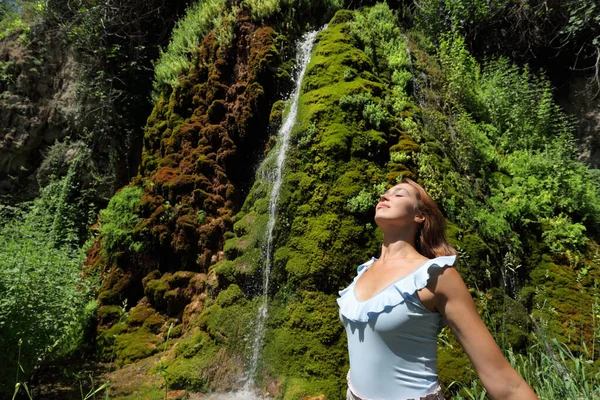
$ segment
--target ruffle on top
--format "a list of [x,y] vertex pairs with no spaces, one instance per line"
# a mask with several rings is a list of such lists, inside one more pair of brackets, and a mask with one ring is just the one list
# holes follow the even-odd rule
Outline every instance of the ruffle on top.
[[452,266],[456,259],[456,255],[450,256],[443,256],[428,260],[414,271],[407,275],[395,281],[366,301],[359,301],[354,294],[354,287],[357,280],[377,258],[373,258],[368,262],[358,266],[357,270],[358,274],[350,285],[339,292],[340,297],[337,300],[342,315],[347,319],[360,322],[367,322],[370,315],[378,314],[401,303],[418,290],[426,287],[429,277],[429,268],[433,266],[441,268],[447,265]]

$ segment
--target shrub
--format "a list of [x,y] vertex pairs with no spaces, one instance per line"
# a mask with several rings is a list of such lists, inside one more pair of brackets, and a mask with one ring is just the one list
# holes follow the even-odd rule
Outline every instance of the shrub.
[[53,210],[45,207],[45,203],[39,199],[28,206],[13,208],[0,205],[0,293],[0,331],[0,347],[4,349],[0,355],[0,393],[8,393],[16,370],[17,342],[22,338],[21,361],[26,379],[35,367],[50,359],[66,355],[78,349],[82,344],[84,330],[95,314],[95,302],[89,298],[91,282],[81,279],[81,268],[85,255],[83,250],[54,240],[58,232],[51,233],[52,226],[47,223],[52,217]]
[[438,52],[443,71],[445,107],[451,112],[448,118],[426,110],[424,121],[424,151],[419,156],[420,174],[433,196],[441,202],[447,214],[460,224],[475,225],[483,237],[503,247],[512,247],[518,254],[521,249],[521,232],[538,233],[539,239],[553,252],[581,249],[586,240],[584,236],[585,228],[596,226],[600,209],[594,199],[598,197],[598,189],[584,165],[577,161],[573,137],[574,127],[571,119],[564,114],[553,100],[550,83],[542,76],[531,74],[527,67],[520,68],[503,59],[487,62],[482,68],[465,48],[464,40],[455,34],[443,38]]
[[382,2],[355,14],[354,20],[350,23],[352,35],[381,72],[390,73],[391,79],[391,94],[385,99],[385,103],[390,105],[396,113],[400,112],[410,103],[406,91],[407,84],[412,78],[411,67],[411,60],[405,37],[400,30],[398,18],[396,12],[392,11],[387,4]]

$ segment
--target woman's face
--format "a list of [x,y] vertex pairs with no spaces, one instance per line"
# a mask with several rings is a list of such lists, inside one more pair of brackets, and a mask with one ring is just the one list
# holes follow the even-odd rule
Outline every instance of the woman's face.
[[405,228],[414,227],[416,231],[418,225],[424,221],[421,213],[418,209],[417,190],[408,183],[401,183],[394,186],[381,195],[380,202],[376,205],[375,222],[382,228],[389,225],[400,228]]

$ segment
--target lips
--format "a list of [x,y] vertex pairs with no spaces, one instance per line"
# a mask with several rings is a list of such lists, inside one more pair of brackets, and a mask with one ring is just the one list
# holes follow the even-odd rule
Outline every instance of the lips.
[[384,207],[388,208],[390,207],[386,204],[387,203],[381,202],[377,204],[376,209],[381,208],[379,207]]

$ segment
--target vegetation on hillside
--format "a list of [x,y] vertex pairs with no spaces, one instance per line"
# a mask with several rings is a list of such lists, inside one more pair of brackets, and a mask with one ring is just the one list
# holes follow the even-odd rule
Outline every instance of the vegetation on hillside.
[[71,165],[67,175],[48,184],[35,201],[15,207],[0,205],[0,304],[0,339],[2,370],[0,377],[0,393],[13,393],[16,373],[24,382],[41,364],[64,357],[77,355],[89,348],[90,330],[94,329],[97,302],[93,296],[92,290],[97,281],[92,277],[83,278],[82,273],[86,247],[81,245],[89,236],[89,228],[94,216],[89,194],[82,189],[78,171],[85,155],[80,153]]

